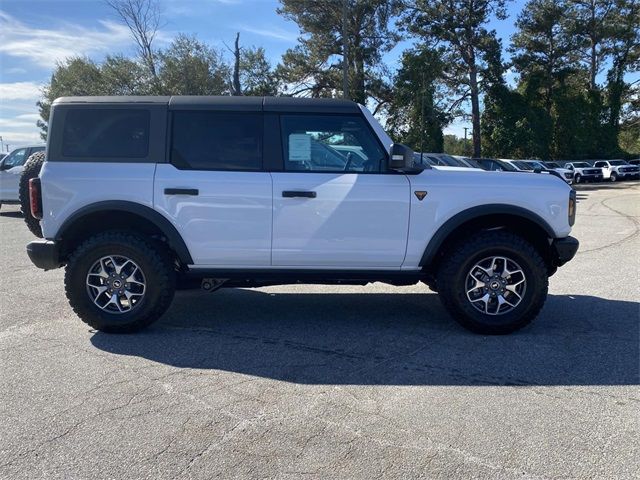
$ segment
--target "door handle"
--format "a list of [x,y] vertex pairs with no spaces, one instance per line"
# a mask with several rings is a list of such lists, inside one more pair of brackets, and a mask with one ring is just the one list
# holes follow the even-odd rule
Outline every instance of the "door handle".
[[183,188],[165,188],[164,190],[164,194],[167,195],[183,195],[196,196],[200,193],[198,189]]
[[317,196],[315,191],[283,191],[282,193],[282,197],[287,198],[301,197],[302,198],[316,198],[316,195]]

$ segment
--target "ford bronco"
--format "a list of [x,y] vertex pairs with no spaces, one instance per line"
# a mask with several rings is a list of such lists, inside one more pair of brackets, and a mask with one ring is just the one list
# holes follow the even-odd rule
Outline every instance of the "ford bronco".
[[505,334],[525,326],[539,313],[547,295],[549,276],[575,255],[579,241],[569,236],[576,214],[575,191],[555,176],[472,170],[439,170],[417,162],[410,148],[393,142],[367,108],[347,100],[255,97],[173,97],[78,97],[57,99],[52,107],[46,156],[39,174],[28,182],[31,213],[43,238],[29,243],[26,250],[35,265],[46,270],[65,266],[65,290],[70,304],[80,318],[95,329],[110,332],[132,332],[151,324],[169,308],[176,288],[256,287],[286,283],[365,284],[373,281],[405,286],[422,281],[438,293],[450,315],[467,329],[484,334]]

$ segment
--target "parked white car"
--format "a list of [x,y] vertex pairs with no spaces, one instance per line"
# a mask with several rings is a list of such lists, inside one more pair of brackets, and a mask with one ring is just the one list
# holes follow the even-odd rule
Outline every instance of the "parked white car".
[[40,218],[42,240],[29,243],[26,250],[36,267],[51,269],[66,265],[65,290],[72,308],[83,321],[100,331],[131,332],[143,328],[159,318],[170,305],[176,287],[197,284],[209,291],[222,287],[252,287],[303,282],[364,285],[372,281],[404,286],[422,281],[435,289],[453,318],[473,332],[502,335],[524,327],[537,316],[548,294],[548,277],[575,255],[579,241],[569,236],[577,210],[574,190],[547,175],[526,175],[420,164],[410,148],[393,142],[367,108],[347,100],[271,97],[92,97],[59,99],[53,103],[46,160],[38,177],[29,179],[31,218]]
[[602,169],[604,179],[613,182],[626,179],[638,179],[640,175],[640,167],[632,165],[623,160],[608,160],[606,161],[596,161],[594,166]]
[[45,145],[36,145],[32,146],[22,147],[12,151],[0,161],[0,206],[3,204],[19,204],[19,184],[25,163],[30,156],[34,153],[45,149]]
[[565,164],[565,168],[566,168],[574,172],[573,182],[577,184],[585,182],[598,182],[603,180],[603,170],[600,168],[596,168],[586,162],[570,162]]

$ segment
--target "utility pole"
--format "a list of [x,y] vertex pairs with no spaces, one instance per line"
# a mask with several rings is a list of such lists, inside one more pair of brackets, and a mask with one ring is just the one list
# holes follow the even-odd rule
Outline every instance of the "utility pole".
[[3,148],[3,139],[1,135],[0,137],[0,152],[2,152]]
[[343,0],[342,19],[342,36],[343,46],[342,44],[343,52],[343,99],[349,99],[349,89],[348,66],[348,48],[347,44],[348,32],[348,0]]
[[464,129],[464,151],[465,155],[467,155],[468,149],[467,135],[468,127],[463,127]]

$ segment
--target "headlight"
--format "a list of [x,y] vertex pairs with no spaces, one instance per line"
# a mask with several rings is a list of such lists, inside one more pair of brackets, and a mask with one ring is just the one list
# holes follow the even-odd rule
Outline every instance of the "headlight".
[[572,189],[570,193],[568,208],[568,222],[570,226],[573,226],[575,222],[576,212],[576,191]]

